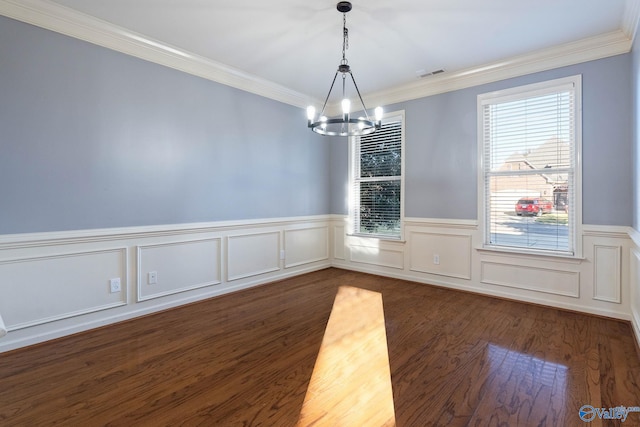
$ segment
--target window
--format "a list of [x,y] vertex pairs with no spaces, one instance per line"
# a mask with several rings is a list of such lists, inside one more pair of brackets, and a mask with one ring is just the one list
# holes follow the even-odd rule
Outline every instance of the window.
[[581,221],[580,174],[579,164],[581,117],[581,75],[478,96],[480,153],[480,214],[484,228],[484,247],[514,249],[575,256],[579,249],[577,227]]
[[351,138],[351,160],[350,173],[352,187],[350,201],[350,215],[352,222],[353,233],[358,234],[397,239],[401,239],[401,221],[403,214],[402,202],[403,198],[403,138],[404,118],[402,113],[396,113],[392,116],[387,116],[383,121],[382,128],[373,134]]

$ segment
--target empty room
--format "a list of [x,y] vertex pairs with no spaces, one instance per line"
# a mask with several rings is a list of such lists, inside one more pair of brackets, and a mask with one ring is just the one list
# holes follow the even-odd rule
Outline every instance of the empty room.
[[577,426],[640,425],[640,49],[634,42],[640,15],[640,0],[546,0],[535,2],[452,0],[343,1],[95,0],[0,0],[0,426],[133,426]]

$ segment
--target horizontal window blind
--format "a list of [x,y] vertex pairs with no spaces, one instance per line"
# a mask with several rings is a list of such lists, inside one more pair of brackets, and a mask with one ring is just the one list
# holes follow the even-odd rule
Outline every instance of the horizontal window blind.
[[482,101],[482,133],[485,224],[485,245],[559,252],[569,254],[574,254],[575,206],[575,162],[576,156],[575,145],[575,84],[564,84],[498,98],[487,98]]
[[402,121],[390,121],[384,123],[381,129],[374,133],[356,138],[352,155],[353,197],[353,220],[355,233],[388,237],[399,238],[401,233],[401,195],[402,161]]

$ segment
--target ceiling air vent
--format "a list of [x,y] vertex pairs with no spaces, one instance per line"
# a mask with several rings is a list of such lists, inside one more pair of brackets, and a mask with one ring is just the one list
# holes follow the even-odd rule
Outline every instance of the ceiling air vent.
[[416,75],[418,78],[422,78],[439,74],[444,73],[444,69],[440,69],[432,71],[427,71],[423,69],[420,70],[416,71]]

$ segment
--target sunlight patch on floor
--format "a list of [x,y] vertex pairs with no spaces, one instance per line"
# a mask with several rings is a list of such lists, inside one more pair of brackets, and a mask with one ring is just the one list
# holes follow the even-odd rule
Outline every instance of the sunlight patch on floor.
[[380,293],[352,287],[341,286],[336,296],[298,422],[298,426],[318,425],[371,426],[395,426],[395,418],[382,297]]

